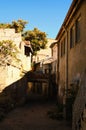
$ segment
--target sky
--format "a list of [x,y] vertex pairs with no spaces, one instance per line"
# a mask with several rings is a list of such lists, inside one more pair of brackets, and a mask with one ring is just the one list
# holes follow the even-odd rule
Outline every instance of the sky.
[[48,38],[52,38],[55,39],[58,33],[66,15],[72,2],[72,0],[0,0],[0,23],[10,23],[15,20],[21,19],[27,21],[28,23],[25,28],[25,31],[29,30],[33,30],[35,27],[39,29],[41,31],[46,33]]

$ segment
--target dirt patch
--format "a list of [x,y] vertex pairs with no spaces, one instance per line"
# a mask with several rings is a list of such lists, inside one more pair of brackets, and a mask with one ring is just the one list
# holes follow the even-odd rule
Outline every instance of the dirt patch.
[[71,130],[71,128],[66,121],[63,120],[61,121],[54,120],[48,117],[47,112],[55,107],[55,104],[53,103],[47,102],[43,103],[45,102],[35,102],[32,101],[25,105],[25,106],[17,108],[9,113],[10,114],[7,114],[6,118],[1,122],[0,123],[0,130]]

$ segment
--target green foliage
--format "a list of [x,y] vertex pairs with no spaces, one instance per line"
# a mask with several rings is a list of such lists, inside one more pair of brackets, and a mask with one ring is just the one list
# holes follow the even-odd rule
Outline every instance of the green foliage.
[[44,32],[42,32],[36,28],[35,28],[31,31],[27,31],[24,33],[23,34],[24,40],[28,40],[32,43],[31,44],[34,54],[35,55],[38,50],[46,48],[47,40],[46,33]]
[[7,23],[0,23],[0,28],[6,29],[7,28],[11,28],[11,24]]
[[7,28],[14,28],[16,33],[23,32],[23,31],[25,27],[25,26],[28,22],[20,19],[16,21],[12,21],[12,23],[0,23],[0,28],[6,29]]
[[13,42],[9,40],[3,41],[5,40],[1,41],[0,42],[0,65],[6,65],[7,63],[11,63],[13,59],[14,60],[18,60],[17,57],[18,50],[15,44],[13,44]]
[[16,33],[23,32],[23,29],[26,27],[24,26],[28,23],[25,21],[20,19],[16,21],[12,21],[12,23],[11,28],[15,28],[15,31]]
[[21,19],[20,19],[16,21],[12,21],[11,25],[10,23],[0,23],[0,28],[6,29],[7,28],[14,28],[16,33],[22,32],[22,39],[25,40],[29,40],[31,44],[33,51],[33,55],[36,55],[37,51],[41,49],[45,49],[46,47],[47,41],[47,37],[46,33],[41,31],[36,28],[34,28],[31,32],[30,30],[28,31],[23,32],[25,27],[25,26],[28,22]]

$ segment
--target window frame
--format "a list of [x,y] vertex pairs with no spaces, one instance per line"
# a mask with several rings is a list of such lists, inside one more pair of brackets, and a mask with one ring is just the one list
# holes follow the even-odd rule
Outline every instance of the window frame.
[[30,56],[30,51],[29,47],[25,45],[24,48],[24,55],[29,56]]
[[72,49],[74,47],[75,43],[75,25],[73,24],[70,29],[70,49]]
[[76,35],[75,33],[76,40],[76,44],[80,42],[81,38],[81,15],[79,15],[75,22],[76,26]]
[[66,41],[66,38],[64,37],[61,43],[61,50],[60,48],[61,52],[61,56],[62,58],[65,54],[65,47],[66,43],[65,45]]

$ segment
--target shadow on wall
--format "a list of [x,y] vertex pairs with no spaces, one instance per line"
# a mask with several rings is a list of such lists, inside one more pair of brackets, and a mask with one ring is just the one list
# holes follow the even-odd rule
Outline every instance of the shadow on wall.
[[27,95],[27,79],[26,74],[24,77],[8,86],[0,93],[0,121],[4,118],[6,114],[16,107],[23,105],[26,101]]

